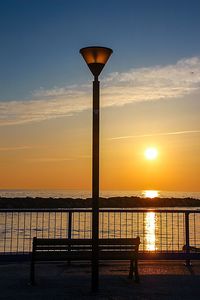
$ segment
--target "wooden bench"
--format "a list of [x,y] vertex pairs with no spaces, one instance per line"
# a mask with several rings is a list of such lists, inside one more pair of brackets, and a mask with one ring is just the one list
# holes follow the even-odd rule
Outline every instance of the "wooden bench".
[[[92,239],[66,239],[62,238],[58,239],[42,238],[38,238],[34,237],[33,240],[30,277],[31,284],[35,284],[35,262],[38,261],[91,261],[92,257]],[[99,239],[99,260],[107,260],[111,261],[116,260],[120,261],[126,260],[130,260],[129,278],[133,279],[133,273],[135,273],[135,281],[139,283],[138,262],[138,250],[140,242],[140,238],[139,237],[135,238],[117,238]]]

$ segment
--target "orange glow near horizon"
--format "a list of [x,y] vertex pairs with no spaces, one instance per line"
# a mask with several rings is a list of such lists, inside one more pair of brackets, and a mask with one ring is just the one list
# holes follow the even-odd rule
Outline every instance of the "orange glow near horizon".
[[[0,127],[0,135],[2,143],[0,149],[0,189],[62,189],[91,190],[92,175],[91,132],[91,116],[89,111],[77,116],[18,126]],[[113,140],[107,137],[118,135],[120,131],[130,133],[132,113],[127,121],[128,108],[121,108],[119,115],[114,110],[113,115],[102,109],[102,114],[100,146],[100,190],[139,191],[157,191],[161,190],[199,192],[199,170],[200,166],[199,155],[200,140],[198,135],[180,135],[148,137]],[[159,154],[155,160],[146,160],[143,154],[148,145],[153,145],[158,150]],[[135,130],[146,132],[145,122],[136,119],[138,126]],[[145,196],[150,198],[157,197],[156,193],[148,192]],[[123,121],[118,123],[119,119]]]

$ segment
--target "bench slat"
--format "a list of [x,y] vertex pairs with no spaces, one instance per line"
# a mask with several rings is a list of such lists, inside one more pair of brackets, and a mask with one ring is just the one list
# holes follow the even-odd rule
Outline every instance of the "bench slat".
[[121,246],[126,245],[139,245],[140,241],[139,237],[137,238],[118,238],[114,239],[116,238],[99,239],[99,245],[123,245]]
[[[77,260],[75,261],[84,260],[91,260],[92,258],[92,251],[86,251],[78,252],[74,251],[66,252],[59,252],[59,253],[52,251],[46,252],[40,251],[35,254],[35,258],[37,261],[42,260],[46,261],[50,260],[53,261]],[[134,259],[138,256],[134,253],[129,251],[121,251],[120,253],[115,251],[112,251],[108,252],[100,252],[99,255],[99,260],[129,260]]]
[[92,239],[67,239],[63,238],[59,239],[48,239],[36,238],[38,239],[34,239],[36,245],[73,245],[90,245],[92,243]]
[[[35,251],[51,251],[49,250],[56,251],[83,251],[87,251],[92,249],[92,245],[82,245],[84,246],[78,245],[40,245],[38,246],[36,246]],[[130,251],[134,251],[136,250],[136,246],[134,245],[129,245],[131,246],[125,245],[126,246],[116,245],[111,245],[105,246],[105,245],[103,246],[99,246],[99,251],[108,251],[112,250],[119,251],[125,250]]]
[[[91,245],[92,243],[92,239],[58,239],[44,239],[38,238],[34,240],[38,241],[35,243],[38,245]],[[107,238],[109,239],[99,239],[99,245],[131,245],[131,244],[135,245],[139,245],[139,238],[117,238],[115,239],[111,238]]]
[[92,250],[92,246],[91,245],[85,246],[70,246],[70,245],[50,247],[45,245],[46,246],[39,246],[37,247],[35,252],[42,251],[53,251],[57,252],[62,251],[87,251]]

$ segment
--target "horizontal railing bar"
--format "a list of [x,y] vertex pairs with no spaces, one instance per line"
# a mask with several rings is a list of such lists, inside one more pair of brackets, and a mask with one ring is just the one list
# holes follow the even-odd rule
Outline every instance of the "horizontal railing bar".
[[99,212],[108,212],[106,213],[113,212],[125,212],[142,213],[150,212],[167,213],[187,213],[200,213],[200,209],[195,210],[191,210],[185,209],[187,210],[179,209],[160,209],[155,208],[149,209],[143,209],[137,208],[139,209],[100,209]]
[[[140,251],[139,250],[138,255],[139,260],[184,260],[188,259],[193,260],[199,260],[200,258],[200,253],[190,253],[189,255],[184,252],[160,252]],[[8,253],[3,253],[5,254],[0,254],[0,263],[5,262],[10,261],[8,262],[15,261],[19,261],[17,260],[23,261],[27,260],[29,261],[31,257],[31,253],[16,253],[12,254]]]
[[71,213],[78,212],[92,212],[92,209],[79,209],[59,208],[27,208],[14,208],[4,209],[0,208],[0,213],[7,212],[5,213],[14,212],[24,212],[22,213],[29,212],[55,212],[53,213],[60,212],[58,213],[65,212],[73,212]]
[[162,251],[164,252],[158,252],[160,251],[154,252],[145,252],[139,251],[138,256],[139,260],[188,260],[186,259],[193,260],[199,260],[200,258],[200,253],[191,253],[191,252],[188,254],[184,252],[179,251],[179,252],[174,251],[168,252]]
[[[137,208],[139,209],[126,209],[128,208],[124,209],[118,208],[120,209],[105,208],[107,209],[99,209],[99,213],[104,212],[111,213],[115,212],[122,213],[129,212],[140,213],[145,212],[172,213],[200,213],[200,209],[192,209],[194,210],[188,209],[168,209],[170,208],[165,209],[149,208],[143,209]],[[47,208],[49,209],[43,208],[26,208],[28,209],[22,208],[14,208],[4,209],[0,208],[0,213],[25,212],[56,212],[54,213],[59,212],[57,213],[64,212],[70,212],[74,213],[79,212],[84,212],[84,213],[88,212],[92,212],[91,208],[78,209],[60,208]]]

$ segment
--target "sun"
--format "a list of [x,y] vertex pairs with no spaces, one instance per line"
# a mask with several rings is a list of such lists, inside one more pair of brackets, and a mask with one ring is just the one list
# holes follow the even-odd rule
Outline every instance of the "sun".
[[150,147],[146,149],[144,153],[146,159],[149,160],[155,160],[157,158],[158,154],[158,150],[156,148]]

